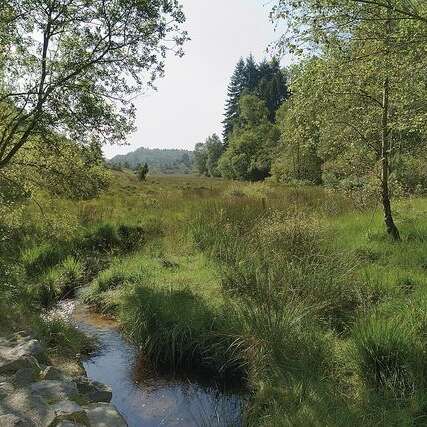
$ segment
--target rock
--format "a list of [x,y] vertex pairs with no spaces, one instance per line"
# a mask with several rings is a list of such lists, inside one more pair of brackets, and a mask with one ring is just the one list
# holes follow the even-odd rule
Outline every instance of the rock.
[[89,425],[89,421],[88,416],[84,409],[76,403],[69,400],[65,400],[51,406],[55,414],[55,418],[51,426],[57,426],[61,422],[71,422],[73,426],[77,424],[84,425]]
[[41,374],[41,379],[44,380],[60,380],[64,378],[63,372],[54,367],[50,366],[47,366]]
[[14,376],[14,382],[16,386],[20,387],[27,386],[33,382],[38,380],[39,372],[39,370],[32,368],[22,368],[17,371],[16,372]]
[[110,402],[112,397],[112,391],[111,387],[96,381],[91,380],[86,377],[79,377],[74,380],[77,386],[79,392],[87,397],[89,401],[94,402]]
[[67,380],[43,380],[38,382],[37,382],[30,385],[30,389],[32,394],[38,395],[50,401],[54,401],[56,402],[60,400],[75,396],[78,394],[77,386],[74,382]]
[[22,368],[29,368],[33,366],[38,366],[37,359],[43,359],[43,349],[39,341],[32,339],[28,337],[28,339],[18,341],[17,343],[10,340],[0,342],[0,374],[9,373],[13,373]]
[[4,415],[0,415],[0,426],[3,427],[30,427],[30,423],[25,420],[13,414],[8,414]]
[[83,424],[72,422],[74,421],[65,420],[64,421],[60,421],[55,427],[85,427],[88,426]]
[[84,407],[87,413],[91,427],[127,427],[127,423],[117,410],[113,404],[107,403],[93,403]]
[[37,361],[34,357],[30,355],[16,356],[12,354],[8,353],[2,353],[1,348],[0,349],[0,373],[8,374],[12,374],[21,369],[25,369],[29,368],[31,369],[40,370],[40,368]]
[[[4,381],[2,382],[0,382],[0,399],[1,399],[13,393],[15,388],[11,383]],[[0,425],[1,427],[1,423]]]
[[[32,427],[37,426],[50,426],[55,417],[54,411],[49,406],[45,400],[40,396],[32,394],[29,388],[21,388],[5,398],[0,403],[0,414],[4,415],[9,414],[15,415],[22,419],[22,421],[28,423],[23,425]],[[1,427],[4,425],[0,423]]]

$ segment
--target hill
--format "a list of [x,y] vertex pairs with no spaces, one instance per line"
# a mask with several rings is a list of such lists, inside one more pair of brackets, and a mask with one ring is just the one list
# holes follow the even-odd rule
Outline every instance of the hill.
[[166,174],[186,174],[192,172],[193,156],[193,152],[188,150],[174,149],[151,149],[142,147],[125,155],[117,155],[107,162],[113,166],[124,167],[135,169],[141,164],[147,163],[151,172],[156,172]]

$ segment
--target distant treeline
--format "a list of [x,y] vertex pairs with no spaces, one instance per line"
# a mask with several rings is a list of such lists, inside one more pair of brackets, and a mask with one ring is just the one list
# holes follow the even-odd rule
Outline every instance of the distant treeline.
[[118,155],[107,162],[115,168],[126,168],[136,170],[141,165],[147,164],[151,173],[172,174],[188,174],[192,172],[193,164],[193,152],[188,150],[168,149],[151,149],[142,147],[125,155]]

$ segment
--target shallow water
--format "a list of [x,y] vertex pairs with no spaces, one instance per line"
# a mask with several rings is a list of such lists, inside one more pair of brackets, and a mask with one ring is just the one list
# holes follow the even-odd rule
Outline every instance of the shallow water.
[[242,398],[238,395],[221,391],[214,385],[208,386],[202,385],[190,379],[183,381],[153,376],[141,369],[143,362],[139,356],[138,349],[124,339],[113,321],[104,318],[90,312],[83,306],[72,307],[74,321],[78,328],[97,338],[100,345],[99,351],[83,362],[88,378],[111,385],[113,394],[112,401],[131,427],[183,426],[187,427],[200,426],[241,426],[241,420]]

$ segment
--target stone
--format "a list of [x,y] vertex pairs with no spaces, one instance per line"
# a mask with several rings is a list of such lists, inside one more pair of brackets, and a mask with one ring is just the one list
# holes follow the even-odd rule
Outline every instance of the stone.
[[50,366],[49,366],[45,368],[41,374],[41,379],[44,380],[60,380],[64,378],[63,372],[54,367]]
[[27,423],[22,425],[37,426],[50,426],[55,417],[54,411],[49,406],[47,402],[40,396],[32,394],[29,388],[22,388],[17,390],[13,393],[0,401],[0,414],[4,415],[11,414],[17,416]]
[[28,369],[26,368],[35,369],[40,369],[37,361],[34,357],[30,355],[16,356],[12,354],[8,353],[2,353],[0,348],[0,374],[13,374],[17,371],[21,369]]
[[109,403],[112,398],[112,390],[110,386],[91,380],[86,377],[79,377],[74,380],[77,386],[79,393],[85,395],[90,402],[104,402]]
[[78,392],[76,384],[72,381],[66,380],[58,381],[60,380],[43,380],[38,382],[37,382],[30,385],[30,389],[32,394],[38,395],[46,399],[50,402],[56,402],[63,399],[76,396]]
[[86,427],[87,425],[82,424],[67,420],[63,420],[65,421],[61,421],[54,427]]
[[29,368],[33,366],[37,366],[39,360],[43,359],[44,354],[43,349],[39,341],[29,338],[27,339],[23,339],[17,342],[13,342],[10,340],[0,342],[0,374],[13,373],[22,368]]
[[84,407],[88,416],[90,425],[92,427],[127,427],[127,423],[115,407],[115,406],[110,403],[94,403]]
[[89,421],[88,416],[84,409],[76,403],[69,400],[64,400],[54,405],[52,405],[52,409],[55,414],[55,418],[51,426],[57,426],[61,422],[67,421],[73,423],[73,425],[77,424],[84,425],[89,425]]
[[22,368],[15,372],[14,379],[14,384],[19,387],[27,386],[33,382],[38,380],[38,373],[37,369],[31,368]]
[[[13,393],[15,389],[14,385],[6,381],[2,381],[4,382],[0,382],[0,399],[1,399]],[[1,423],[0,425],[1,427]]]
[[30,423],[14,414],[7,414],[5,415],[0,415],[0,426],[3,427],[30,427]]

